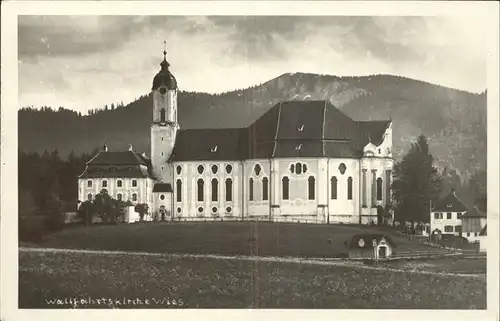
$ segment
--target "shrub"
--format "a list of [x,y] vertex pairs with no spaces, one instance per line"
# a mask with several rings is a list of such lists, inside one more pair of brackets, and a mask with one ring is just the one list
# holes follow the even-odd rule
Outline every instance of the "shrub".
[[18,236],[20,241],[31,242],[40,242],[49,232],[46,226],[45,221],[45,217],[33,215],[29,217],[19,217],[18,223],[19,221],[18,230],[19,234]]

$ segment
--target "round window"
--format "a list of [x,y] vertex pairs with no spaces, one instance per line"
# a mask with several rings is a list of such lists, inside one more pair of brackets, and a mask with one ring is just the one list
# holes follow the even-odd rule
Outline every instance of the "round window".
[[226,164],[226,170],[227,174],[230,174],[232,171],[232,165],[228,164],[227,166]]
[[182,167],[180,165],[178,166],[177,166],[176,170],[178,175],[180,175],[182,171]]
[[227,213],[231,213],[232,209],[231,207],[226,207],[226,211]]
[[160,200],[164,200],[165,199],[165,195],[160,195]]
[[217,207],[212,207],[212,212],[215,213],[217,212]]
[[201,165],[199,165],[197,169],[198,173],[201,174],[204,172],[204,167]]
[[177,209],[177,213],[181,213],[182,211],[182,210],[179,206]]
[[346,165],[343,163],[341,163],[338,168],[341,174],[343,175],[345,173],[346,169]]
[[159,90],[162,95],[164,95],[166,92],[167,91],[165,87],[161,87],[160,90]]
[[364,247],[365,245],[365,241],[363,239],[359,239],[358,244],[360,248]]
[[213,174],[216,174],[218,170],[218,166],[217,165],[213,165],[211,168]]
[[203,212],[203,207],[198,207],[198,212],[201,213]]

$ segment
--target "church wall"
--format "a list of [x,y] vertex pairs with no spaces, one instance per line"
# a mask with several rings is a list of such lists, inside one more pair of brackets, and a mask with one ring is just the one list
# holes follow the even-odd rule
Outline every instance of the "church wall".
[[[325,175],[327,179],[326,186],[326,194],[328,202],[329,223],[359,223],[360,192],[360,163],[359,159],[347,158],[331,158],[327,160],[328,167],[328,171]],[[349,195],[349,178],[352,178],[352,187],[351,189],[352,195]],[[335,180],[336,178],[336,195],[334,191],[335,187]],[[333,184],[332,183],[332,178],[335,178]]]
[[[387,204],[391,202],[390,191],[390,182],[387,182],[387,170],[391,170],[390,181],[392,181],[392,175],[393,161],[391,158],[379,157],[365,157],[361,159],[361,182],[363,182],[363,174],[366,178],[366,187],[360,189],[361,211],[362,218],[361,219],[362,224],[366,224],[377,223],[377,207],[380,206],[384,207]],[[380,198],[377,192],[377,180],[381,180],[382,190]]]
[[[244,217],[269,217],[270,209],[270,196],[271,192],[270,173],[270,163],[269,159],[253,159],[244,161],[243,165],[244,171],[242,178],[242,185],[244,186],[244,190],[240,196],[243,197],[244,203]],[[251,192],[251,186],[250,179],[253,183],[253,196]],[[264,195],[264,184],[267,184],[267,191]]]
[[[240,217],[240,176],[239,176],[241,165],[240,161],[190,161],[188,162],[177,162],[173,163],[172,169],[174,173],[174,180],[172,186],[174,191],[173,198],[176,215],[186,219],[210,219],[216,217]],[[203,179],[203,201],[198,201],[198,180]],[[215,178],[217,182],[217,199],[212,198],[212,182]],[[226,180],[230,180],[232,187],[230,195],[226,195]],[[178,179],[182,183],[181,188],[181,197],[179,203],[177,196],[178,192],[177,183]],[[200,175],[198,169],[199,165],[203,166],[203,171]],[[213,165],[218,168],[215,174],[212,169]],[[176,172],[178,166],[182,167],[180,173]],[[230,196],[230,200],[225,197]]]
[[[303,158],[301,159],[294,158],[282,159],[277,160],[278,166],[276,170],[279,182],[273,186],[276,188],[273,192],[279,195],[278,201],[279,209],[279,217],[284,218],[300,218],[310,220],[318,220],[318,199],[323,197],[319,195],[325,192],[318,188],[318,182],[322,182],[319,176],[319,167],[320,159],[316,158]],[[289,182],[289,195],[288,199],[284,199],[283,182],[285,176]],[[309,199],[309,180],[312,176],[314,184],[313,191],[314,195],[313,199]]]
[[167,124],[168,125],[153,124],[151,128],[151,159],[154,175],[158,177],[163,182],[171,184],[173,172],[171,171],[172,167],[168,165],[168,160],[172,153],[176,137],[177,129],[177,125]]

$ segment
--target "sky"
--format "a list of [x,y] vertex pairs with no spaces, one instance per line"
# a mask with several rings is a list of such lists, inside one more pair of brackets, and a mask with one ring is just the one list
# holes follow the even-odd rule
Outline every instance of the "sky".
[[438,17],[264,16],[18,16],[18,39],[19,101],[20,107],[60,106],[86,113],[88,109],[101,108],[106,104],[122,101],[126,104],[150,91],[154,75],[159,71],[164,39],[167,44],[167,58],[177,79],[180,90],[216,93],[240,89],[266,82],[284,73],[305,72],[343,76],[357,76],[377,74],[393,74],[422,80],[441,85],[472,92],[483,92],[486,88],[486,59],[488,43],[483,37],[486,31],[482,23],[466,23],[459,17]]

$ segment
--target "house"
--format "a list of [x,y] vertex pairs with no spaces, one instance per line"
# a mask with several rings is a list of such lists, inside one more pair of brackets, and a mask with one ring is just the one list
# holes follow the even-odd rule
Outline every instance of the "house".
[[457,195],[453,188],[450,193],[440,200],[437,203],[430,211],[430,230],[432,234],[442,233],[441,234],[461,235],[462,229],[462,216],[467,212],[467,208]]
[[[486,229],[487,219],[486,212],[482,212],[475,206],[468,210],[462,217],[462,236],[466,237],[470,242],[475,242],[480,240],[484,236],[486,236]],[[484,235],[480,234],[484,233]]]
[[107,146],[90,161],[79,179],[79,200],[92,200],[104,187],[112,197],[130,201],[134,204],[147,203],[153,216],[161,220],[258,219],[272,221],[292,221],[326,223],[376,224],[382,208],[391,203],[391,186],[393,162],[392,121],[355,121],[327,101],[285,101],[277,103],[248,127],[219,129],[182,129],[178,121],[177,99],[178,91],[177,81],[172,73],[165,51],[160,71],[154,77],[152,87],[151,157],[136,152],[131,148],[127,151],[108,151]]

